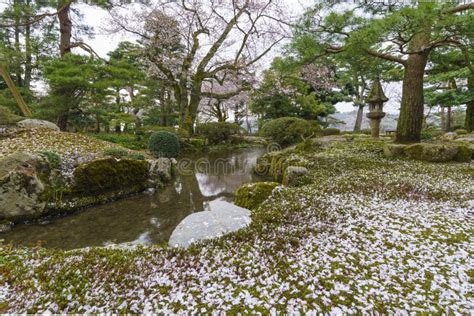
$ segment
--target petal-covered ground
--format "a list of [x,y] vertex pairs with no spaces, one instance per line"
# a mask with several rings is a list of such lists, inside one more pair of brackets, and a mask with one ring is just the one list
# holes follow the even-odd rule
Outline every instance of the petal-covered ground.
[[309,162],[310,174],[301,187],[276,187],[271,197],[254,212],[252,225],[243,231],[193,247],[186,251],[159,247],[115,248],[94,248],[67,252],[42,249],[12,248],[4,244],[0,250],[1,279],[0,298],[4,312],[206,312],[212,311],[247,312],[262,311],[356,313],[372,311],[389,312],[468,313],[474,309],[474,218],[474,168],[468,163],[432,164],[403,160],[389,160],[382,157],[381,143],[355,141],[350,143],[340,143],[322,151],[299,153]]

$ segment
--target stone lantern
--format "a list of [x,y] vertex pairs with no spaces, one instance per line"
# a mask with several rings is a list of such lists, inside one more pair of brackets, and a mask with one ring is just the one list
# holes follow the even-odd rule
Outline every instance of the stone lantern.
[[384,93],[379,79],[377,78],[374,82],[371,90],[367,98],[367,102],[369,105],[369,113],[367,113],[367,117],[370,119],[371,133],[372,137],[377,138],[379,137],[380,127],[380,123],[383,117],[385,117],[385,112],[383,112],[383,107],[384,103],[389,100]]

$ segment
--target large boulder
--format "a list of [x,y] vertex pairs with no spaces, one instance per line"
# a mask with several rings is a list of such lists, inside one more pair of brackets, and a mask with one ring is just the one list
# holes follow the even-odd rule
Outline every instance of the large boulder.
[[40,217],[45,211],[48,199],[50,168],[49,164],[46,158],[42,156],[18,152],[9,156],[0,159],[0,219],[9,220],[15,222]]
[[51,122],[43,120],[35,119],[24,119],[26,120],[19,121],[17,124],[18,127],[28,129],[35,129],[40,128],[49,129],[53,130],[58,131],[60,130],[58,126],[55,124]]
[[209,205],[209,210],[192,214],[188,216],[180,222],[173,232],[168,243],[172,247],[188,248],[192,244],[199,241],[220,237],[225,234],[239,230],[248,226],[251,222],[250,211],[227,202],[223,201],[212,201]]
[[392,158],[402,157],[405,156],[405,152],[404,151],[407,146],[408,145],[398,144],[386,144],[383,149],[383,154],[384,152],[385,157]]
[[308,174],[308,169],[304,167],[294,166],[288,166],[285,170],[282,183],[284,185],[289,185],[289,186],[297,184],[299,180]]
[[93,195],[115,191],[138,192],[146,188],[149,175],[148,172],[148,164],[145,160],[122,159],[118,160],[114,158],[108,158],[95,160],[79,165],[74,171],[74,184],[72,188],[73,193],[84,195]]
[[271,195],[274,188],[280,186],[280,184],[276,182],[259,182],[257,183],[251,183],[242,185],[235,193],[235,204],[238,206],[253,210],[255,209]]
[[468,162],[470,161],[472,156],[472,152],[470,148],[465,145],[449,144],[432,144],[418,143],[406,147],[404,151],[407,156],[412,159],[424,161],[435,162],[447,162],[451,161]]

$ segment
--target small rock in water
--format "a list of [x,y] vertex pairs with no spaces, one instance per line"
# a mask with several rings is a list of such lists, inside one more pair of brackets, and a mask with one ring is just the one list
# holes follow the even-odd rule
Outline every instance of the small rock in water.
[[223,201],[213,201],[209,203],[209,211],[198,212],[190,215],[180,222],[173,232],[168,243],[172,247],[178,247],[187,248],[193,243],[199,241],[219,237],[225,234],[239,230],[248,226],[251,222],[250,211],[227,202]]

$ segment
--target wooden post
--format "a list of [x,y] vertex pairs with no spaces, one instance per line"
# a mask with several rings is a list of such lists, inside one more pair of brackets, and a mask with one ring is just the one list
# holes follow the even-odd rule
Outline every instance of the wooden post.
[[4,80],[14,97],[21,111],[25,117],[31,117],[32,115],[31,111],[30,110],[19,92],[10,76],[7,71],[5,67],[2,65],[0,65],[0,74]]

